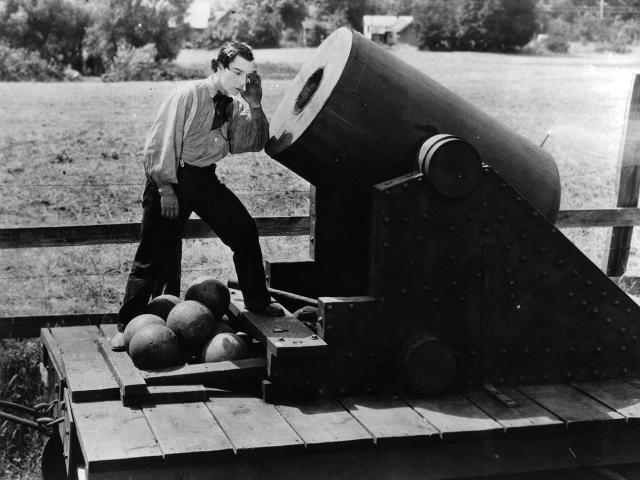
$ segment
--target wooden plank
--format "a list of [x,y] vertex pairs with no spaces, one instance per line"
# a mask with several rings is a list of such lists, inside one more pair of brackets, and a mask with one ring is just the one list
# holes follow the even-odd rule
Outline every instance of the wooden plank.
[[40,329],[44,328],[65,326],[98,325],[102,323],[117,323],[117,313],[96,313],[94,314],[47,315],[21,316],[0,317],[0,338],[7,338],[11,337],[24,338],[36,337],[40,334]]
[[[457,478],[526,480],[559,478],[551,470],[570,469],[564,476],[566,480],[592,478],[586,470],[581,478],[575,469],[606,465],[634,463],[640,461],[640,429],[630,429],[606,430],[587,435],[568,432],[564,435],[523,437],[505,435],[498,440],[470,443],[464,442],[439,442],[433,445],[390,449],[377,448],[311,453],[304,452],[288,458],[276,455],[254,456],[227,462],[193,463],[189,465],[153,467],[134,471],[122,471],[91,475],[91,480],[119,480],[123,479],[156,480],[164,478],[198,480],[224,479],[335,480],[373,479],[414,480],[437,480]],[[532,472],[526,475],[511,476],[523,472]]]
[[53,336],[60,347],[63,357],[68,354],[77,354],[85,352],[97,352],[98,348],[96,342],[100,333],[99,329],[95,326],[77,326],[73,327],[67,327],[51,328],[50,330]]
[[186,365],[170,369],[159,371],[140,371],[147,385],[170,385],[204,383],[215,385],[216,383],[234,379],[265,376],[266,372],[266,359],[262,358],[250,358],[237,360]]
[[147,393],[141,397],[134,397],[130,398],[131,405],[151,404],[174,403],[201,402],[205,401],[210,394],[225,392],[224,390],[210,388],[206,388],[202,385],[173,385],[147,386]]
[[530,385],[519,387],[522,392],[566,422],[569,428],[593,428],[597,426],[608,425],[618,422],[624,423],[624,417],[610,408],[600,403],[568,384],[549,384],[547,385]]
[[142,411],[146,417],[151,428],[166,459],[178,458],[195,459],[217,457],[221,455],[234,456],[231,444],[207,407],[201,402],[194,403],[177,403],[142,406]]
[[99,331],[96,327],[90,326],[88,327],[64,327],[51,329],[51,333],[59,345],[62,352],[62,358],[66,374],[67,385],[71,393],[71,397],[74,402],[85,401],[93,401],[101,399],[120,399],[120,391],[118,385],[98,349],[96,342],[98,338]]
[[555,223],[556,227],[561,228],[609,227],[630,227],[640,225],[640,208],[617,208],[605,209],[565,210],[559,211],[557,219]]
[[283,404],[276,405],[276,408],[287,422],[303,440],[307,448],[332,448],[336,447],[341,449],[359,445],[372,444],[373,438],[344,408],[340,403],[332,399],[324,399],[309,403]]
[[505,432],[521,432],[525,433],[531,430],[543,431],[564,429],[564,423],[549,411],[537,404],[515,389],[501,386],[501,391],[517,402],[517,407],[508,407],[494,396],[479,388],[470,389],[464,392],[464,396],[497,422],[504,428]]
[[[79,225],[48,227],[29,227],[0,229],[0,248],[15,248],[48,247],[87,245],[133,243],[139,242],[140,228],[140,223],[117,223],[111,224]],[[309,235],[310,222],[308,217],[292,217],[254,217],[260,236],[290,236]],[[183,238],[214,238],[218,236],[201,220],[192,219],[188,221],[183,234]]]
[[249,453],[253,450],[267,451],[285,451],[303,448],[304,442],[285,420],[276,409],[274,405],[268,404],[257,398],[228,396],[210,399],[206,404],[231,442],[236,453]]
[[120,399],[120,390],[118,385],[99,352],[90,352],[79,354],[70,354],[64,355],[64,359],[67,376],[67,385],[71,392],[71,398],[75,402]]
[[62,352],[60,347],[48,328],[42,328],[40,336],[43,345],[47,351],[48,357],[52,366],[63,383],[63,386],[66,385],[66,373],[62,356]]
[[[626,117],[618,163],[618,192],[617,207],[637,207],[640,190],[640,74],[636,74],[634,79],[627,106]],[[633,231],[633,227],[614,227],[608,239],[605,253],[607,258],[606,275],[611,276],[620,276],[625,272],[628,259]]]
[[389,395],[379,395],[375,396],[348,397],[339,399],[342,404],[365,428],[374,438],[374,444],[395,444],[400,443],[404,445],[421,442],[430,439],[439,435],[438,430],[417,413],[403,401],[397,397]]
[[70,410],[71,400],[68,389],[64,388],[64,406],[61,405],[60,415],[64,415],[64,421],[59,426],[58,431],[63,443],[63,448],[67,473],[72,472],[80,457],[80,453],[77,448],[78,442],[77,431],[75,421]]
[[594,382],[584,382],[574,384],[574,386],[594,398],[603,403],[623,416],[630,422],[634,423],[640,421],[640,389],[635,387],[633,382],[627,383],[621,380],[610,380],[612,381]]
[[129,405],[131,397],[146,395],[148,392],[146,383],[138,368],[134,365],[129,355],[126,351],[118,352],[112,351],[109,339],[113,337],[117,332],[117,325],[105,325],[100,327],[104,336],[98,339],[98,347],[104,359],[120,389],[121,397],[124,405]]
[[405,397],[405,401],[428,422],[439,430],[441,438],[449,438],[454,437],[465,440],[484,435],[488,436],[498,432],[502,433],[503,429],[501,425],[488,416],[480,409],[459,394],[447,394],[434,397],[419,397],[415,396]]
[[272,317],[255,314],[245,309],[242,293],[238,290],[230,289],[231,295],[230,312],[236,319],[237,323],[241,329],[261,341],[274,356],[281,357],[318,356],[327,354],[327,344],[286,310],[285,315],[280,317]]
[[90,472],[141,467],[146,468],[162,462],[162,453],[143,413],[139,408],[124,407],[120,401],[102,401],[100,402],[72,403],[72,409],[80,443],[86,464]]

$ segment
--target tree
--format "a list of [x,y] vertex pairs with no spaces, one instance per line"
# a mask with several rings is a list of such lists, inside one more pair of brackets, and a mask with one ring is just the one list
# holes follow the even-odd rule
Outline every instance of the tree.
[[289,28],[297,31],[301,29],[302,21],[307,17],[307,7],[304,0],[277,0],[275,3],[275,8],[279,14],[284,28]]
[[537,29],[536,0],[416,0],[412,9],[412,13],[421,29],[423,47],[435,50],[450,50],[457,49],[474,50],[513,51],[529,42]]
[[88,10],[81,4],[68,0],[8,0],[1,3],[0,14],[0,38],[2,42],[14,48],[21,48],[38,52],[43,59],[65,65],[70,64],[73,68],[82,69],[82,43],[85,31],[90,22],[90,16]]
[[486,13],[485,8],[486,0],[467,0],[460,3],[458,19],[459,24],[458,31],[458,48],[462,50],[484,50],[486,47],[486,30],[485,19]]
[[284,25],[278,9],[276,0],[238,0],[234,11],[228,24],[218,28],[217,35],[221,41],[232,39],[249,43],[254,47],[265,48],[278,46],[281,36],[281,32]]
[[93,22],[87,31],[84,43],[85,48],[90,57],[100,59],[105,66],[110,63],[115,56],[119,45],[124,43],[136,48],[149,44],[154,44],[157,52],[157,60],[175,58],[180,50],[186,31],[183,21],[185,13],[191,0],[92,0],[91,5]]
[[362,31],[363,27],[363,16],[366,14],[375,14],[379,12],[378,4],[373,0],[317,0],[316,5],[321,15],[327,16],[342,13],[348,22],[355,30]]
[[377,0],[375,9],[379,14],[388,15],[411,15],[413,6],[414,0]]
[[232,39],[246,42],[255,47],[266,48],[279,46],[283,29],[287,28],[296,31],[300,31],[302,22],[307,14],[307,7],[303,0],[237,0],[233,11],[228,13],[224,19],[210,24],[205,35],[205,43],[208,48],[216,47],[225,41]]
[[421,1],[417,0],[414,4],[412,12],[415,20],[419,27],[421,32],[422,43],[421,48],[427,48],[433,50],[452,50],[457,48],[458,41],[459,19],[459,10],[460,4],[459,0],[435,0]]
[[484,18],[483,23],[485,30],[484,36],[485,50],[512,51],[526,44],[532,39],[537,27],[536,0],[487,0],[481,14]]

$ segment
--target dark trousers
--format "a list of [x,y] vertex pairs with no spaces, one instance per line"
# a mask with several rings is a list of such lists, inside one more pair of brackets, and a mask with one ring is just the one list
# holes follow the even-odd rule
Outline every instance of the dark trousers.
[[173,185],[179,204],[179,215],[177,219],[169,220],[161,215],[160,196],[154,182],[148,177],[143,197],[143,216],[140,242],[127,283],[119,317],[120,325],[125,325],[133,318],[142,313],[158,281],[166,274],[167,262],[174,258],[181,240],[182,232],[191,213],[195,212],[219,237],[233,252],[233,259],[240,288],[248,309],[259,309],[268,304],[270,300],[266,285],[258,234],[255,222],[239,199],[224,185],[220,182],[215,173],[215,166],[200,168],[186,165],[178,170],[178,183]]

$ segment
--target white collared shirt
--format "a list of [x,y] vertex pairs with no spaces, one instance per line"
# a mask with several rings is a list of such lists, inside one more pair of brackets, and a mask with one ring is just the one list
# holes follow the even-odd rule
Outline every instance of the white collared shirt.
[[[269,127],[267,118],[261,108],[252,108],[240,97],[232,97],[232,112],[227,121],[218,129],[212,130],[214,111],[213,98],[217,92],[213,82],[213,75],[205,79],[182,85],[165,98],[148,133],[143,156],[145,171],[160,188],[172,183],[177,183],[177,165],[182,162],[201,167],[206,167],[220,160],[230,153],[238,153],[262,150],[269,136]],[[197,96],[196,111],[185,135],[185,125],[194,104],[194,91]]]

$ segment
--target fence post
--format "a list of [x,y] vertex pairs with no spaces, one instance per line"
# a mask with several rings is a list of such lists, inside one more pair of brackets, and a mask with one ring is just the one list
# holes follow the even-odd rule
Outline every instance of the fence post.
[[[617,207],[637,207],[640,190],[640,74],[636,74],[634,80],[628,103],[625,123],[618,160],[618,194]],[[633,227],[613,227],[604,253],[607,258],[606,274],[611,277],[619,277],[624,274],[629,256]]]

